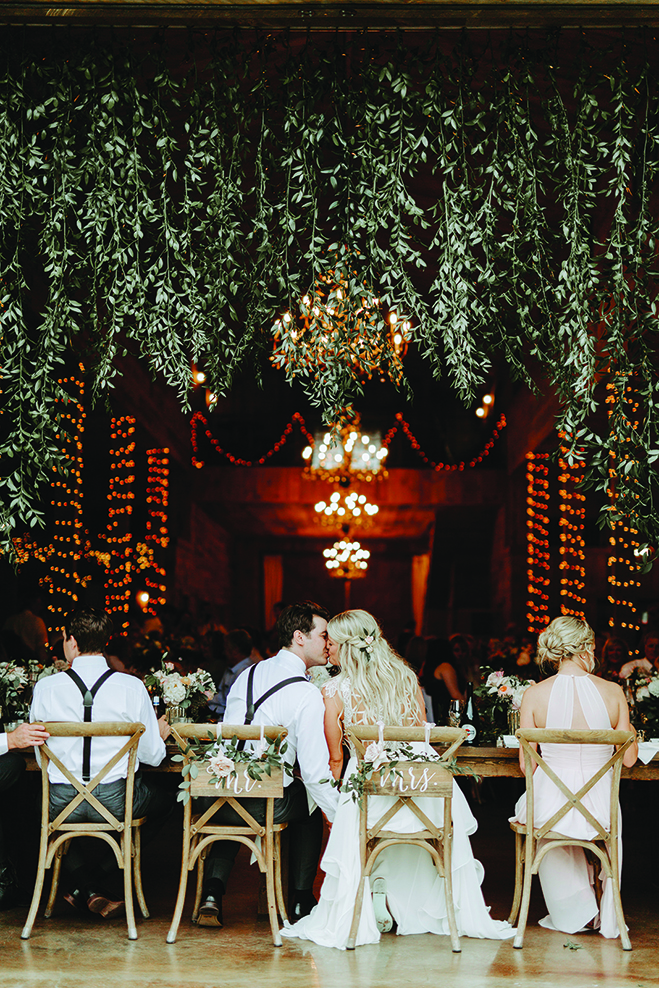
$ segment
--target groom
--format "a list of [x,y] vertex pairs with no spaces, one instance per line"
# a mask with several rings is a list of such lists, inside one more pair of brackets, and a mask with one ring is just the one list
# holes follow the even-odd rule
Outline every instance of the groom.
[[[305,678],[310,668],[327,664],[327,610],[310,601],[291,604],[283,610],[277,622],[280,650],[276,655],[245,670],[234,683],[228,696],[224,723],[234,725],[246,723],[250,677],[254,725],[282,725],[288,729],[286,761],[298,765],[301,778],[284,777],[284,796],[274,801],[274,823],[289,822],[291,871],[294,888],[292,896],[292,921],[309,914],[316,902],[312,890],[320,857],[323,828],[321,810],[332,823],[338,802],[338,792],[330,784],[329,754],[324,733],[324,705],[321,692]],[[217,841],[212,844],[206,863],[204,885],[198,923],[207,926],[222,926],[222,899],[239,846],[237,842]],[[229,805],[225,803],[213,820],[222,825],[242,825],[243,821]],[[245,806],[260,823],[265,822],[265,800],[249,799]]]

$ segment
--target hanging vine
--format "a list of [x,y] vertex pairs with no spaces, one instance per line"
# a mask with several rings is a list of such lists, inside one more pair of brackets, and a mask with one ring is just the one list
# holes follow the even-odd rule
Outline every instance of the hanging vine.
[[[445,374],[465,401],[470,401],[497,354],[531,386],[538,363],[561,397],[560,427],[567,453],[586,462],[586,484],[609,491],[611,464],[616,463],[616,498],[603,515],[629,517],[648,543],[659,544],[659,521],[654,505],[659,457],[657,394],[657,255],[659,184],[659,100],[653,75],[658,42],[641,31],[613,37],[607,51],[585,33],[474,33],[313,35],[225,32],[145,35],[75,29],[65,33],[13,28],[4,32],[0,86],[0,253],[2,389],[0,428],[1,545],[10,546],[12,531],[40,523],[39,493],[54,469],[67,470],[58,371],[71,352],[87,366],[88,390],[99,396],[111,389],[119,355],[128,349],[141,356],[188,400],[190,360],[203,361],[211,389],[226,394],[241,369],[258,370],[273,352],[272,324],[324,278],[339,277],[355,303],[367,295],[383,300],[368,326],[382,341],[382,369],[405,387],[387,341],[386,311],[395,310],[411,320],[414,342],[436,376]],[[328,358],[300,370],[306,392],[332,423],[359,395],[364,384],[346,354],[357,327],[347,318],[340,343]],[[604,381],[619,408],[597,418]],[[630,386],[639,409],[633,418],[625,411]]]

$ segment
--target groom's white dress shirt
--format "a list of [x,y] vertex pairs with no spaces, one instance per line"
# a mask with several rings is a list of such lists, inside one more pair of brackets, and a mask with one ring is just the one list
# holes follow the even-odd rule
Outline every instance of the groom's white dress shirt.
[[[151,700],[143,683],[133,676],[115,672],[100,688],[94,700],[92,711],[92,722],[112,721],[142,722],[146,729],[139,742],[137,764],[159,765],[166,753]],[[34,690],[30,718],[32,722],[56,721],[65,722],[82,722],[84,718],[83,698],[79,688],[69,676],[62,672],[37,681]],[[47,745],[77,779],[82,780],[82,763],[83,739],[50,737]],[[91,776],[93,779],[103,766],[126,742],[126,737],[94,737],[91,744]],[[73,659],[72,667],[89,689],[109,668],[103,655],[81,655]],[[103,779],[104,784],[126,777],[128,757],[126,754]],[[66,779],[56,766],[50,761],[49,776],[51,783],[67,783]]]
[[[334,819],[339,799],[338,791],[325,780],[331,779],[328,748],[324,732],[324,704],[321,692],[311,683],[307,681],[289,684],[267,699],[256,711],[253,725],[277,725],[286,727],[288,746],[284,758],[292,766],[297,759],[302,780],[309,796],[323,811],[331,823]],[[295,676],[306,677],[307,669],[302,659],[283,648],[276,656],[258,663],[254,666],[253,703],[279,682]],[[224,719],[224,724],[239,725],[245,721],[247,703],[246,699],[249,670],[245,670],[234,683],[229,694]],[[285,774],[285,785],[291,784],[291,778]]]

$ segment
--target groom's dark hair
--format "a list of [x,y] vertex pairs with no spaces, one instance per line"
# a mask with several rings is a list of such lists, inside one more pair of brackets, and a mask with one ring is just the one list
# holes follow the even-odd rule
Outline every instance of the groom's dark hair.
[[323,607],[312,601],[304,601],[290,604],[282,611],[277,620],[276,628],[281,648],[286,648],[292,643],[294,632],[299,629],[305,636],[309,635],[312,629],[315,615],[328,621],[330,617],[329,612]]

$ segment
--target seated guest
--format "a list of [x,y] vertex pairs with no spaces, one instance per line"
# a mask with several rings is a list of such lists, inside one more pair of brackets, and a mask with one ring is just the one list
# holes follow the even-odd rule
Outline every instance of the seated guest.
[[42,608],[42,601],[38,593],[32,593],[25,596],[21,602],[19,612],[7,618],[3,626],[1,637],[5,653],[9,659],[25,664],[30,661],[37,661],[43,664],[47,663],[50,655],[46,625],[39,615]]
[[[630,731],[629,711],[624,695],[619,685],[594,676],[594,633],[586,622],[566,614],[553,620],[538,638],[538,654],[543,671],[553,672],[550,678],[530,687],[523,695],[520,718],[522,728]],[[587,928],[598,930],[605,938],[616,938],[619,932],[610,880],[603,878],[601,899],[596,893],[594,869],[580,846],[558,846],[550,849],[539,863],[538,872],[548,914],[539,924],[545,928],[575,935]],[[610,745],[542,744],[542,758],[573,793],[578,793],[613,753]],[[564,805],[566,798],[545,772],[537,771],[534,777],[534,827],[541,827]],[[610,777],[604,776],[583,798],[583,805],[597,819],[609,823],[611,788]],[[568,836],[588,841],[597,836],[596,829],[574,808],[557,823],[557,830]],[[526,823],[526,798],[524,794],[516,804],[513,822]],[[638,750],[635,742],[623,755],[623,764],[630,767],[636,761]],[[520,748],[520,768],[525,771],[524,754]]]
[[623,665],[620,669],[619,675],[621,679],[627,679],[636,668],[643,673],[651,674],[655,672],[659,671],[659,634],[655,631],[649,631],[642,640],[642,657],[630,660]]
[[[159,765],[166,753],[164,740],[171,731],[164,718],[157,720],[146,688],[138,678],[109,669],[102,652],[113,632],[112,620],[105,612],[89,608],[76,611],[67,618],[64,629],[64,654],[72,668],[38,681],[34,690],[31,712],[31,721],[83,722],[83,697],[88,690],[94,693],[92,716],[94,722],[142,722],[146,729],[139,742],[137,764]],[[116,915],[123,907],[123,902],[108,896],[106,886],[116,872],[116,858],[105,841],[79,838],[70,842],[68,853],[63,858],[62,869],[66,900],[72,905],[106,917]],[[147,841],[166,819],[171,802],[169,794],[152,787],[136,773],[134,788],[133,815],[150,817],[142,830]],[[94,790],[95,796],[115,815],[124,816],[127,763],[127,754]],[[77,780],[83,780],[83,738],[51,738],[49,747]],[[50,793],[50,820],[54,819],[77,793],[52,761],[49,765]],[[124,737],[96,737],[91,740],[89,777],[93,778],[125,743]],[[67,822],[104,822],[100,815],[85,801],[67,818]]]
[[607,638],[602,649],[601,658],[601,667],[598,673],[602,678],[615,681],[619,678],[622,667],[627,664],[629,657],[629,649],[626,642],[622,638],[614,636]]
[[461,703],[465,701],[464,691],[466,687],[466,680],[461,671],[457,669],[454,663],[454,655],[449,642],[443,639],[429,639],[427,643],[427,654],[421,676],[422,687],[431,698],[435,722],[439,725],[447,724],[450,704],[451,700],[457,700]]
[[[0,793],[4,793],[13,787],[17,786],[25,770],[25,762],[17,749],[25,748],[42,744],[49,736],[44,727],[39,724],[22,724],[10,733],[0,733]],[[15,871],[4,838],[1,818],[0,820],[0,909],[10,908],[17,903],[18,891]],[[3,803],[5,807],[12,797],[3,796]]]
[[218,685],[218,691],[214,698],[209,701],[209,709],[222,721],[224,717],[229,691],[240,674],[252,664],[252,657],[253,641],[248,632],[243,629],[235,629],[225,636],[225,654],[227,661],[227,666]]

